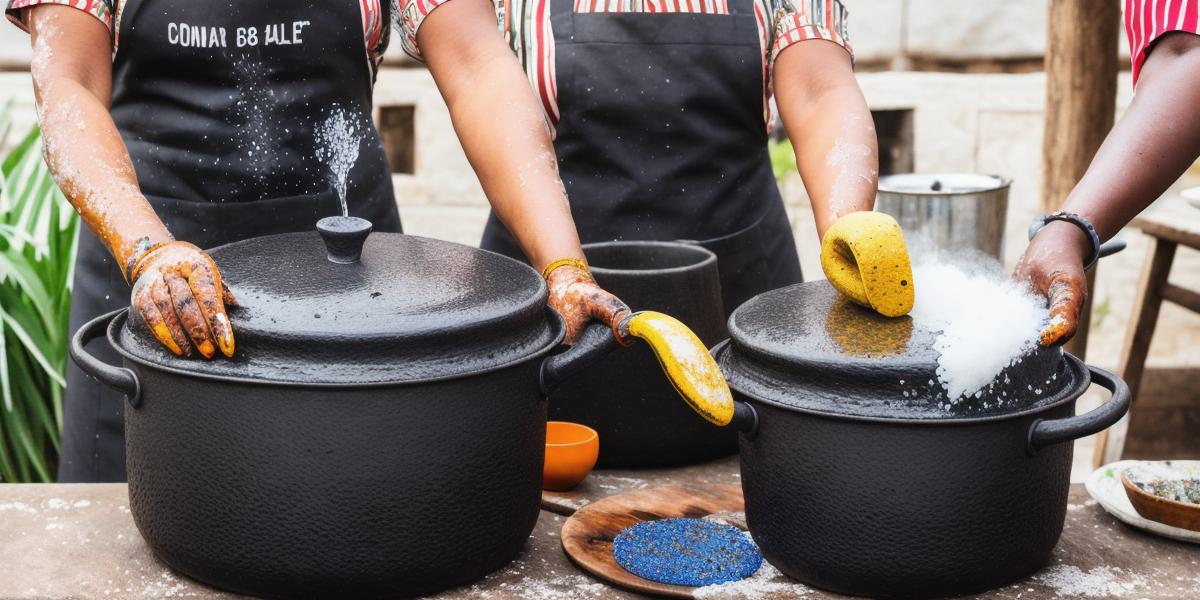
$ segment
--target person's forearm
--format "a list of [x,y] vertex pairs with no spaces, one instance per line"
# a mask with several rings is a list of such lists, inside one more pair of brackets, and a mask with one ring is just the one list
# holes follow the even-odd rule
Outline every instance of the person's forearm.
[[583,258],[567,198],[559,176],[552,142],[540,105],[517,61],[496,30],[494,8],[489,0],[453,0],[431,13],[420,31],[422,53],[448,106],[455,130],[495,212],[516,239],[534,267],[540,270],[558,258]]
[[[83,14],[73,8],[46,6],[33,10],[29,20],[34,49],[33,70],[35,96],[42,133],[45,160],[58,186],[80,214],[84,222],[109,249],[123,272],[142,248],[173,239],[140,191],[128,153],[108,111],[109,88],[104,77],[89,77],[70,58],[94,49],[78,47],[83,42],[60,22]],[[69,12],[55,14],[52,10]]]
[[[1106,138],[1083,177],[1062,205],[1063,210],[1080,214],[1093,223],[1102,240],[1109,239],[1172,185],[1200,154],[1200,36],[1176,33],[1161,40],[1144,64],[1134,100]],[[1087,243],[1080,233],[1080,242]]]
[[872,209],[877,188],[878,170],[877,138],[870,111],[853,75],[848,56],[841,47],[822,42],[803,42],[782,52],[775,64],[775,96],[782,120],[794,147],[799,171],[811,200],[818,234],[821,238],[832,223],[847,213]]

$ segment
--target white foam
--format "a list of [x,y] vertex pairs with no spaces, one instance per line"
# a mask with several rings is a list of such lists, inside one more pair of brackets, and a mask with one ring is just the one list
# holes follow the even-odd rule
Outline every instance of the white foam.
[[327,118],[316,130],[317,158],[326,164],[330,171],[332,182],[339,196],[343,215],[348,217],[348,207],[346,195],[348,175],[359,154],[361,143],[364,137],[360,120],[344,109],[339,107],[333,109]]
[[999,270],[951,263],[931,257],[919,259],[914,266],[915,304],[911,315],[917,327],[936,332],[934,348],[939,353],[937,375],[952,404],[981,390],[1007,367],[1035,348],[1039,332],[1048,318],[1044,302],[1027,288],[1004,276]]

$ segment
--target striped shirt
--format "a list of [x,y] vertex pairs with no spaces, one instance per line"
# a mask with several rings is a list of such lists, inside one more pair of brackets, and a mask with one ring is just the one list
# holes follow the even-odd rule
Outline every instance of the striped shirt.
[[[109,31],[113,39],[113,54],[119,42],[120,19],[126,0],[9,0],[6,11],[9,20],[22,29],[28,29],[21,19],[22,9],[42,4],[56,4],[74,7],[95,17],[102,22]],[[358,0],[361,11],[361,17],[365,44],[372,65],[377,71],[388,42],[387,29],[384,25],[384,7],[380,1],[390,1],[393,15],[398,9],[398,0]]]
[[1132,74],[1135,85],[1139,76],[1141,68],[1147,57],[1149,50],[1156,40],[1167,33],[1176,31],[1200,34],[1200,0],[1126,0],[1124,16],[1132,63]]
[[[817,39],[832,41],[852,52],[847,33],[846,11],[839,0],[753,0],[753,9],[757,20],[762,59],[764,122],[770,125],[771,68],[778,54],[791,45],[804,40]],[[521,62],[552,126],[557,124],[559,116],[555,78],[554,36],[551,29],[550,0],[492,0],[496,5],[498,24],[506,40]],[[689,13],[730,14],[728,0],[573,0],[576,13],[621,12],[646,13]],[[416,59],[421,57],[415,37],[424,18],[447,0],[399,0],[400,10],[395,13],[404,50]]]

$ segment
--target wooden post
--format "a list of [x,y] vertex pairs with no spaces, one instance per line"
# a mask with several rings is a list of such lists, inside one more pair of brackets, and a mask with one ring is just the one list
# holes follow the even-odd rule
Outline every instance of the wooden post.
[[[1118,67],[1118,37],[1121,20],[1121,0],[1050,0],[1048,15],[1048,40],[1045,61],[1047,95],[1043,151],[1043,179],[1041,193],[1041,205],[1044,212],[1056,210],[1081,178],[1114,122]],[[1084,360],[1091,310],[1090,293],[1076,335],[1067,346],[1068,351]],[[1094,270],[1089,276],[1089,289],[1094,281]]]

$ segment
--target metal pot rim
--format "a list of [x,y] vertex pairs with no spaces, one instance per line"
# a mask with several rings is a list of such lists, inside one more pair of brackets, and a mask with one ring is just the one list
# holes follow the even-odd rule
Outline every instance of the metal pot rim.
[[416,379],[393,381],[350,382],[346,383],[284,381],[215,374],[186,370],[153,362],[130,352],[118,342],[119,331],[128,318],[129,308],[118,310],[106,328],[106,341],[126,360],[146,368],[194,379],[227,383],[267,387],[335,389],[362,389],[416,385],[448,381],[481,375],[505,369],[525,362],[543,357],[560,345],[565,337],[565,322],[556,312],[547,307],[546,311],[555,333],[550,343],[537,351],[504,363],[469,372]]
[[597,242],[581,245],[586,255],[588,249],[595,248],[600,249],[605,248],[622,247],[675,248],[693,252],[705,257],[701,260],[683,266],[646,269],[633,269],[611,268],[589,264],[589,270],[594,274],[604,275],[627,274],[635,274],[639,276],[662,276],[681,273],[707,267],[717,261],[716,254],[696,243],[688,241],[626,240],[618,241]]
[[[1009,188],[1014,180],[1003,175],[982,173],[960,173],[936,172],[934,173],[903,173],[887,175],[879,177],[878,191],[884,193],[914,196],[931,196],[935,197],[956,196],[993,192]],[[906,176],[937,177],[945,178],[963,176],[973,176],[993,178],[998,181],[996,185],[966,192],[949,190],[944,191],[901,189],[887,186],[887,181],[901,178]]]
[[[1074,356],[1064,352],[1063,358],[1075,376],[1075,385],[1059,392],[1059,398],[1011,412],[975,417],[949,417],[941,419],[926,419],[857,415],[823,411],[786,405],[766,399],[738,388],[735,384],[730,383],[731,389],[755,402],[788,411],[824,418],[861,422],[873,422],[882,424],[928,426],[968,426],[1031,416],[1051,410],[1064,404],[1075,400],[1087,390],[1091,383],[1091,375],[1084,363]],[[730,347],[730,340],[727,339],[714,346],[710,352],[716,358]]]

